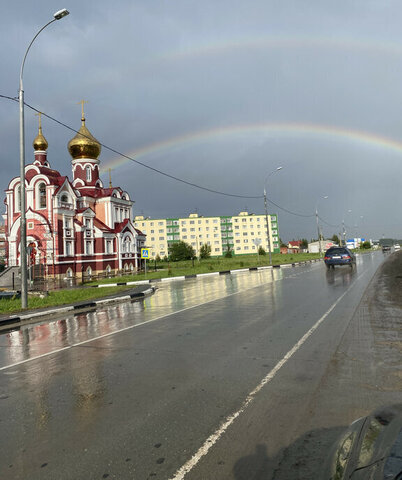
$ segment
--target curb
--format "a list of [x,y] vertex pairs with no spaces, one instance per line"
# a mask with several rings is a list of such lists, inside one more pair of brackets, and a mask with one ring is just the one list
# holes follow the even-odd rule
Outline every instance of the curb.
[[146,280],[125,282],[103,284],[97,285],[92,285],[88,287],[94,288],[111,287],[117,286],[134,285],[140,285],[161,282],[181,281],[183,280],[212,276],[235,274],[245,272],[252,271],[256,271],[270,269],[285,268],[289,268],[304,265],[311,263],[315,263],[320,261],[323,259],[313,259],[300,262],[278,265],[257,267],[253,267],[231,270],[226,270],[222,271],[198,274],[194,274],[182,276],[172,277],[159,278]]

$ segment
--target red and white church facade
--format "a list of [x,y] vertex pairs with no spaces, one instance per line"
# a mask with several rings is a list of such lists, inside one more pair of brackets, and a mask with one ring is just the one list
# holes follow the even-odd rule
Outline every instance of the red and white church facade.
[[[72,180],[51,168],[47,155],[48,144],[43,134],[39,117],[39,132],[33,143],[34,151],[34,162],[25,166],[27,240],[30,264],[42,265],[43,274],[57,278],[91,276],[103,273],[114,274],[120,271],[127,272],[138,270],[140,266],[140,252],[145,243],[145,235],[134,227],[132,220],[132,201],[128,193],[117,187],[104,188],[99,176],[101,145],[92,135],[85,125],[84,112],[81,119],[82,123],[80,130],[68,144],[68,149],[72,158]],[[20,266],[20,176],[10,180],[5,198],[6,212],[3,216],[5,222],[6,258],[8,266]]]

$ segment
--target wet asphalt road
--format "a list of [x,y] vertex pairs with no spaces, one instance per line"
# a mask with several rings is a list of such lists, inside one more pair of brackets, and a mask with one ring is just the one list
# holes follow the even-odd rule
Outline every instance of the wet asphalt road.
[[[122,304],[40,325],[30,325],[0,337],[0,479],[7,479],[198,479],[319,479],[330,447],[344,426],[378,406],[400,401],[401,381],[400,306],[392,303],[392,289],[386,279],[398,276],[381,271],[372,279],[385,257],[380,253],[359,256],[356,269],[341,268],[329,272],[319,263],[293,268],[255,272],[162,284],[156,294],[142,302]],[[395,254],[387,259],[402,273],[402,258]]]

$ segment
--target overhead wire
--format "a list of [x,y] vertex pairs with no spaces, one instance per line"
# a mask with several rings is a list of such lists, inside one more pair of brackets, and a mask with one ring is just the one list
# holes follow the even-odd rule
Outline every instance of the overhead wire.
[[[261,199],[265,197],[262,195],[253,195],[255,196],[235,194],[220,191],[194,183],[168,173],[146,164],[107,145],[99,142],[102,147],[124,158],[152,171],[161,175],[195,188],[217,194],[230,197],[250,199]],[[75,133],[79,133],[79,131],[46,113],[39,110],[28,103],[24,102],[25,105],[32,110],[43,115],[47,118]],[[294,212],[286,208],[279,205],[267,197],[268,203],[285,212],[294,216],[305,218],[311,218],[315,216],[315,214],[303,214],[296,212]],[[13,101],[18,102],[18,97],[12,97],[0,94],[0,98],[8,99]],[[334,226],[327,223],[323,218],[319,217],[321,221],[329,226]]]

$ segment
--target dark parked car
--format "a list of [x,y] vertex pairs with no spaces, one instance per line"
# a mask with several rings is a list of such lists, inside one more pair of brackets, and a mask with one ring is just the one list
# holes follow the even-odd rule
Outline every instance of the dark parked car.
[[348,479],[359,480],[400,480],[402,476],[402,405],[397,405],[381,409],[368,416],[355,421],[344,434],[336,446],[335,454],[329,464],[329,470],[322,478],[333,480],[344,480]]
[[391,245],[383,245],[382,247],[382,251],[384,252],[388,252],[391,251]]
[[355,264],[356,260],[355,256],[348,248],[344,247],[332,247],[325,252],[324,260],[327,268],[333,268],[337,265],[348,265],[352,266]]

